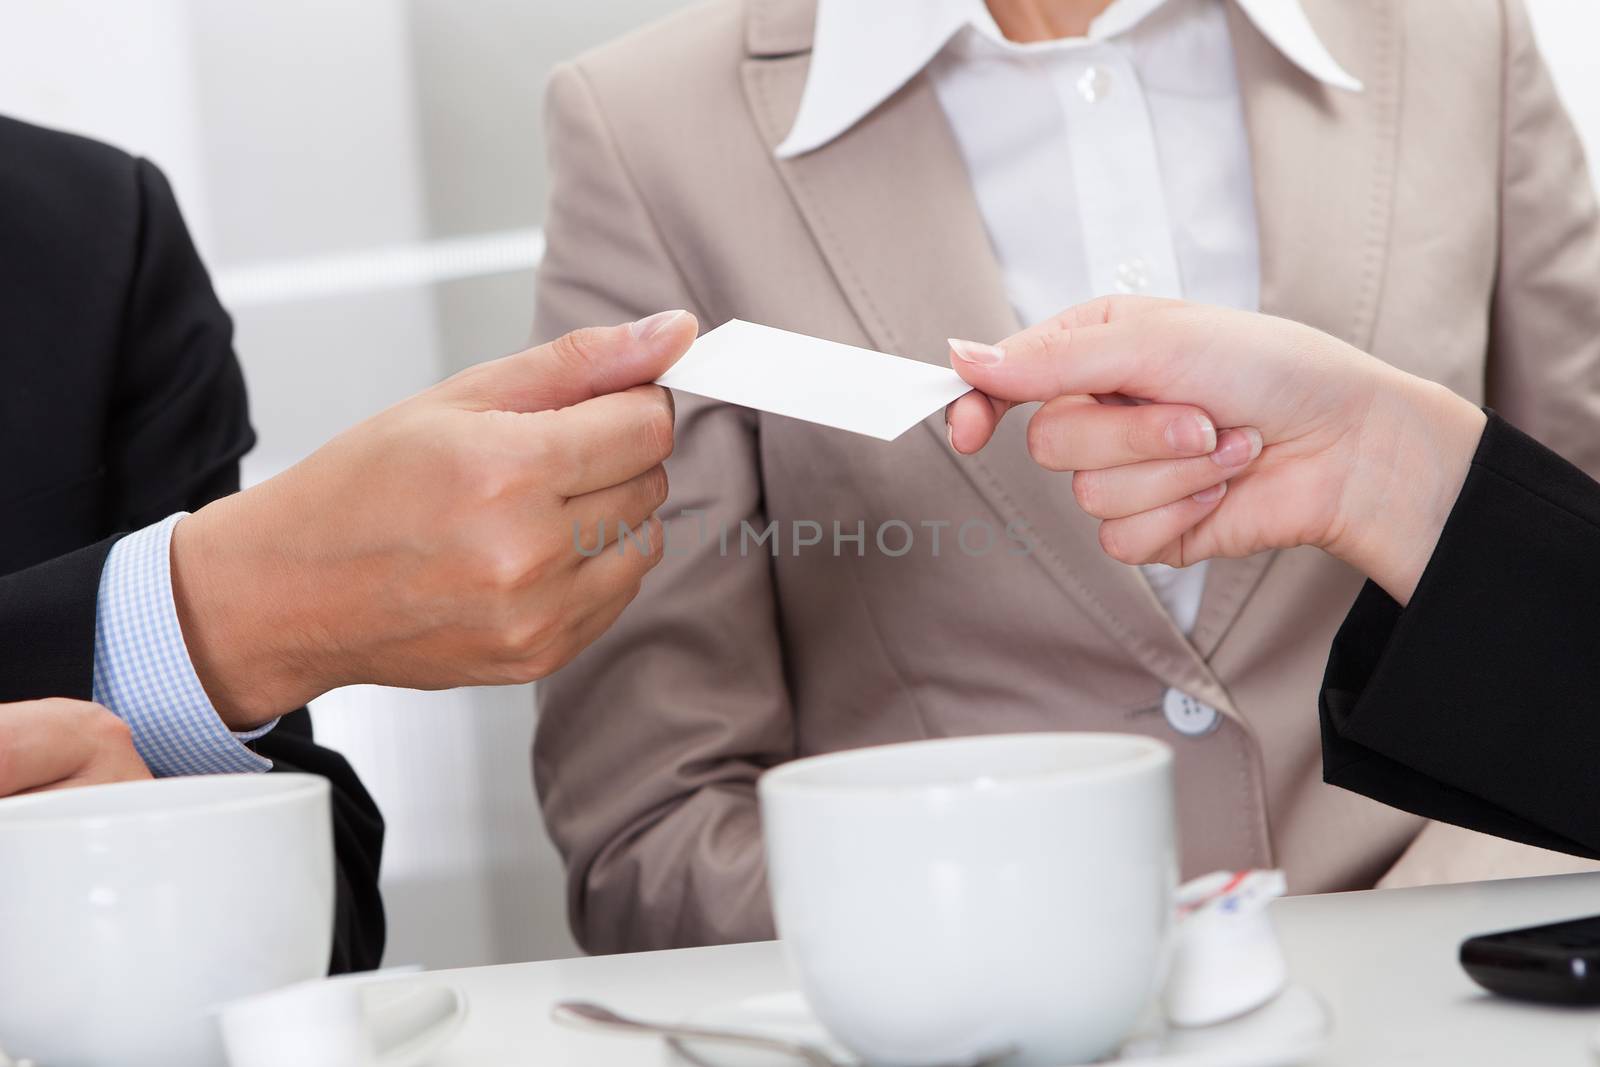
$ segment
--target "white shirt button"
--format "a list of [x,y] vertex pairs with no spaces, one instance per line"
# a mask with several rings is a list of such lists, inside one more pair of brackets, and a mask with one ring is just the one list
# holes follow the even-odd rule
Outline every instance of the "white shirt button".
[[1092,64],[1081,74],[1076,83],[1077,91],[1086,102],[1093,104],[1105,98],[1111,90],[1112,80],[1110,73],[1105,68]]
[[1163,711],[1169,725],[1181,735],[1193,737],[1205,735],[1216,729],[1220,721],[1220,713],[1213,707],[1175,688],[1168,688],[1163,697]]
[[1119,263],[1116,269],[1116,279],[1118,291],[1131,294],[1142,292],[1150,285],[1150,273],[1148,265],[1142,258],[1135,258]]

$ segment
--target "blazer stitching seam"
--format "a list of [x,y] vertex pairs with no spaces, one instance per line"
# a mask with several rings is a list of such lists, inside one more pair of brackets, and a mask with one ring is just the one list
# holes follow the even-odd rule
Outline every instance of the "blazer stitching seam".
[[1374,103],[1378,108],[1376,136],[1380,160],[1388,152],[1388,162],[1372,183],[1369,199],[1369,225],[1371,232],[1364,257],[1360,295],[1355,308],[1352,335],[1362,349],[1370,349],[1381,301],[1379,280],[1392,228],[1392,212],[1386,212],[1393,198],[1398,132],[1398,77],[1397,62],[1392,60],[1393,37],[1400,32],[1393,21],[1393,13],[1388,4],[1373,4],[1377,11],[1377,66],[1386,76],[1381,92],[1374,92]]
[[[901,348],[897,335],[889,326],[864,286],[849,267],[826,215],[820,211],[805,182],[792,169],[787,171],[789,188],[801,198],[822,231],[820,244],[827,246],[821,249],[835,275],[847,288],[847,298],[853,291],[866,306],[871,317],[877,321],[880,332],[889,340],[891,347]],[[911,704],[914,715],[925,737],[933,736],[923,707],[910,685],[907,677],[890,653],[869,607],[868,620],[881,651]],[[770,97],[768,67],[758,66],[750,69],[750,77],[764,117],[769,125],[778,119]],[[870,333],[873,326],[863,321],[862,326]],[[779,168],[780,175],[786,172]]]
[[1242,571],[1235,573],[1227,589],[1220,598],[1216,614],[1226,619],[1225,623],[1212,632],[1208,630],[1196,632],[1192,637],[1198,648],[1202,640],[1209,650],[1201,656],[1208,662],[1237,622],[1244,603],[1276,562],[1280,553],[1274,549],[1260,554],[1269,557],[1258,571]]
[[1491,403],[1497,400],[1498,390],[1491,391],[1499,361],[1496,355],[1500,316],[1498,312],[1505,251],[1506,196],[1509,167],[1508,152],[1510,136],[1509,107],[1511,84],[1510,66],[1512,61],[1510,41],[1510,15],[1505,0],[1496,3],[1500,32],[1500,91],[1498,96],[1497,135],[1497,176],[1494,229],[1495,241],[1494,256],[1495,268],[1487,315],[1486,357],[1482,371],[1485,401]]
[[[828,215],[819,206],[808,183],[791,168],[787,173],[789,187],[804,204],[819,233],[819,243],[832,271],[846,289],[847,298],[860,301],[872,321],[862,321],[861,325],[870,333],[875,329],[896,349],[903,347],[896,331],[891,327],[844,254]],[[925,737],[932,736],[926,713],[911,687],[905,674],[893,658],[869,609],[869,621],[880,648],[910,701]],[[770,95],[766,66],[751,69],[751,79],[764,116],[769,125],[777,119]]]
[[[1064,571],[1067,583],[1075,589],[1101,613],[1126,643],[1144,651],[1153,659],[1170,669],[1176,665],[1168,654],[1150,644],[1146,639],[1130,630],[1117,614],[1111,611],[1093,591],[1074,577],[1070,569],[1051,544],[1036,535],[1034,539],[1046,557]],[[975,465],[996,496],[1012,511],[1021,514],[1015,501],[990,470],[980,465]]]
[[[1237,776],[1240,824],[1248,827],[1259,810],[1265,854],[1261,862],[1271,866],[1275,852],[1271,813],[1265,803],[1254,804],[1257,792],[1252,790],[1252,784],[1259,785],[1259,796],[1266,797],[1266,787],[1260,772],[1262,760],[1251,757],[1259,753],[1260,745],[1253,729],[1240,713],[1236,721],[1240,724],[1243,738],[1242,759]],[[1243,572],[1236,575],[1222,601],[1223,613],[1229,621],[1217,634],[1211,647],[1213,653],[1237,621],[1237,616],[1243,600],[1255,589],[1279,557],[1274,551],[1263,567],[1255,573]],[[1210,656],[1205,656],[1208,669]]]
[[[888,341],[891,348],[899,349],[903,346],[896,332],[891,328],[864,284],[860,281],[843,252],[827,215],[812,196],[810,186],[794,168],[780,168],[780,174],[787,174],[789,187],[799,199],[803,200],[820,233],[818,242],[831,270],[846,288],[846,295],[860,300],[873,322],[862,321],[862,325],[870,334],[875,327]],[[769,125],[777,119],[769,93],[767,67],[759,66],[752,69],[751,74],[762,111]]]
[[[833,273],[847,289],[847,298],[853,294],[865,305],[869,315],[876,323],[879,332],[896,348],[901,347],[896,333],[888,324],[872,299],[865,285],[861,283],[844,256],[834,231],[826,214],[820,210],[807,183],[791,169],[786,172],[780,167],[780,174],[788,173],[788,187],[802,200],[821,232],[819,243]],[[916,719],[925,737],[932,736],[925,711],[910,686],[907,677],[888,650],[869,605],[867,610],[868,622],[881,651],[911,704]],[[763,66],[750,69],[750,78],[765,119],[769,126],[778,119],[770,96],[768,68]],[[870,334],[874,326],[864,320],[861,324]]]
[[[1174,675],[1182,672],[1177,668],[1188,665],[1178,663],[1167,653],[1150,644],[1148,640],[1128,628],[1119,615],[1111,610],[1094,592],[1075,577],[1071,569],[1051,544],[1035,534],[1033,543],[1064,573],[1051,576],[1059,582],[1076,591],[1094,607],[1107,626],[1114,631],[1112,636],[1121,638],[1126,644],[1142,652],[1144,656]],[[1016,515],[1022,514],[1015,501],[991,472],[980,464],[958,464],[958,469],[977,469],[1000,501]],[[1225,692],[1224,688],[1202,659],[1202,666],[1212,677],[1208,679]],[[1163,679],[1156,675],[1155,681],[1162,683]],[[1244,722],[1240,716],[1237,721]]]

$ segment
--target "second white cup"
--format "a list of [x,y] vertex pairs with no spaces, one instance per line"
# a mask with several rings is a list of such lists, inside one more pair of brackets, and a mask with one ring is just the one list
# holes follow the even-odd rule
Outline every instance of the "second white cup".
[[161,779],[38,793],[0,800],[0,1042],[9,1052],[51,1067],[216,1067],[224,1058],[213,1009],[219,1003],[325,974],[332,942],[335,900],[329,782],[309,775],[274,773]]
[[1170,748],[1157,740],[1131,735],[1068,733],[940,739],[803,758],[767,773],[758,783],[776,922],[814,1012],[835,1037],[869,1062],[887,1065],[962,1063],[1011,1049],[1019,1066],[1089,1062],[1110,1052],[1133,1030],[1163,984],[1170,948],[1177,872]]

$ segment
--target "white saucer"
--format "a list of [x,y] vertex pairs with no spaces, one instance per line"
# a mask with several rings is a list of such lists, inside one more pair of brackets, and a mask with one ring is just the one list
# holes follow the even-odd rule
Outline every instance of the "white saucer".
[[[1184,1029],[1153,1025],[1130,1038],[1118,1053],[1102,1063],[1138,1063],[1147,1067],[1292,1067],[1320,1052],[1331,1032],[1332,1018],[1323,1001],[1306,987],[1291,985],[1273,1001],[1239,1018],[1208,1027]],[[710,1005],[691,1014],[684,1022],[713,1028],[738,1030],[802,1042],[819,1047],[841,1064],[860,1064],[859,1060],[833,1040],[818,1022],[798,990]],[[697,1061],[712,1067],[795,1067],[795,1060],[786,1056],[704,1043],[686,1043]]]

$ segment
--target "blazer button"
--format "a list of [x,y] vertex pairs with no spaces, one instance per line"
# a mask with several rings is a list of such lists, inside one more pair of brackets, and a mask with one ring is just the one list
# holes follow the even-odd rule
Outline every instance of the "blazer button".
[[1175,688],[1170,688],[1165,691],[1162,707],[1166,720],[1175,731],[1185,736],[1196,737],[1210,733],[1216,729],[1221,719],[1220,714],[1214,707]]

